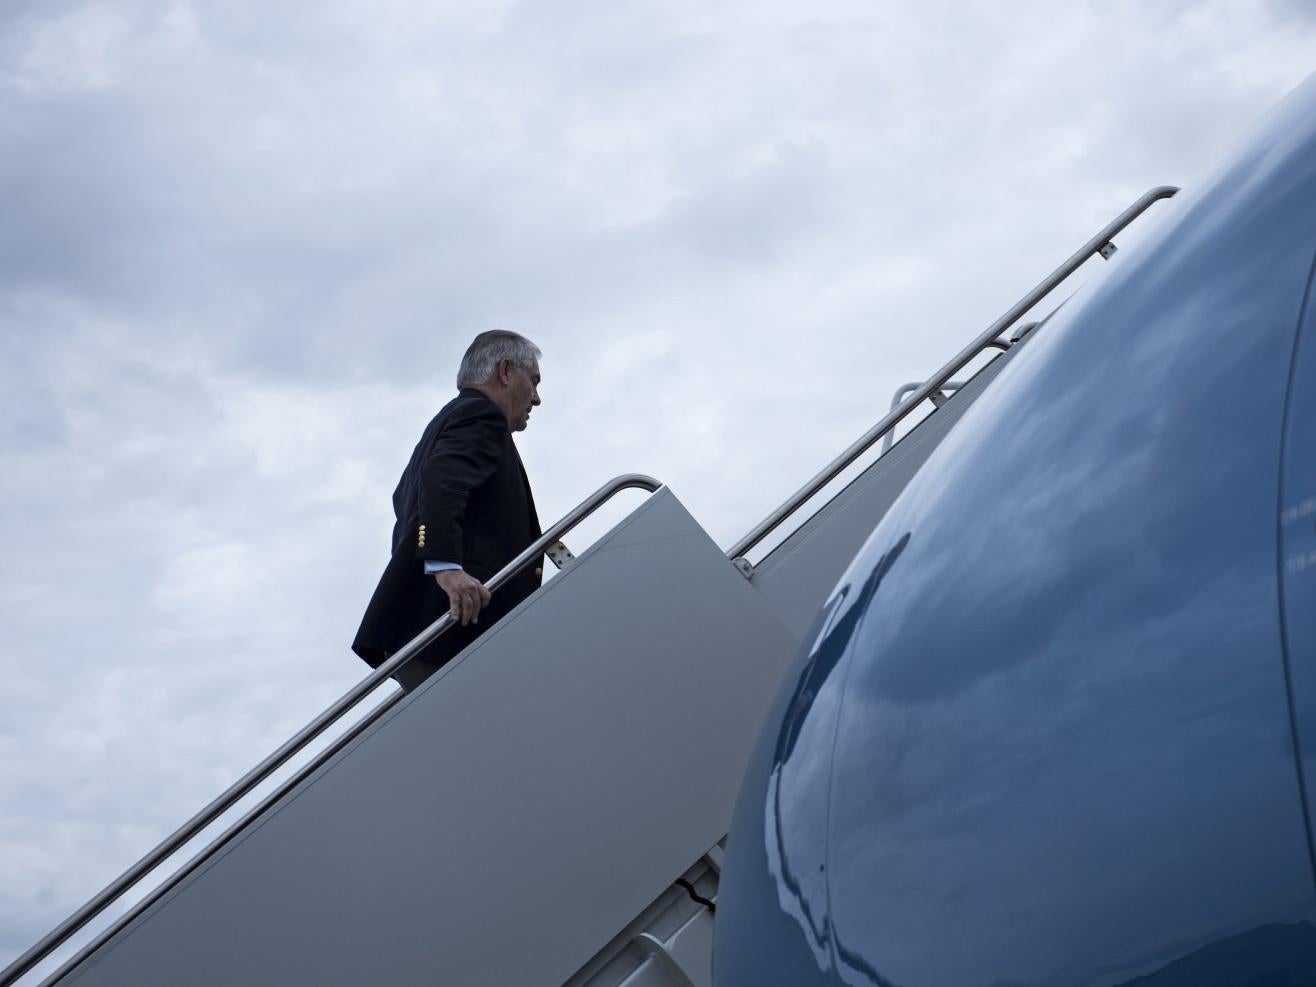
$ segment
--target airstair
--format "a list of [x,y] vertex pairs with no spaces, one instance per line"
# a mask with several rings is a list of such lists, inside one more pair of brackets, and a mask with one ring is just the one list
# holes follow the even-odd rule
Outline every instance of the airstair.
[[[445,615],[0,974],[0,987],[27,981],[63,985],[497,985],[501,987],[707,987],[721,855],[741,774],[771,698],[821,603],[874,526],[943,437],[1035,333],[1011,328],[1088,259],[1114,253],[1113,237],[1174,188],[1159,187],[1142,196],[928,380],[916,385],[874,426],[730,550],[719,549],[668,487],[645,475],[620,476],[591,495],[488,583],[491,591],[548,551],[563,571],[413,692],[404,695],[388,682],[394,671],[450,626]],[[635,488],[647,494],[644,502],[577,557],[560,549],[571,530],[618,494]],[[934,410],[895,444],[876,448],[901,422],[932,404]],[[150,887],[154,871],[187,852],[186,864]],[[198,850],[197,836],[246,810]],[[259,801],[252,794],[282,769],[287,776]],[[952,379],[972,364],[979,369],[963,383]]]

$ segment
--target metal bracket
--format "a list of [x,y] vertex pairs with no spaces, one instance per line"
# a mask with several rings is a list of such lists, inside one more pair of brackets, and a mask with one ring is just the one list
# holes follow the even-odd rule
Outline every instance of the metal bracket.
[[1020,341],[1040,325],[1040,321],[1031,321],[1016,327],[1009,338],[1012,344]]
[[740,557],[732,560],[733,566],[748,580],[752,580],[754,572],[754,566],[745,557]]
[[563,569],[569,563],[576,558],[560,539],[546,548],[545,553],[559,570]]
[[726,852],[720,844],[714,846],[704,855],[704,859],[711,870],[720,877],[722,868],[722,862]]
[[639,933],[632,942],[643,955],[653,958],[656,962],[674,981],[680,987],[698,987],[685,970],[662,942],[649,933]]
[[[953,392],[964,386],[965,381],[951,381],[945,383],[942,388],[929,394],[928,398],[934,406],[934,410],[941,407]],[[908,395],[922,387],[920,382],[911,382],[901,386],[894,394],[891,403],[892,412],[899,407]],[[894,439],[894,427],[883,435],[879,455],[885,455],[892,447]]]
[[1117,252],[1117,248],[1113,241],[1107,241],[1104,245],[1100,247],[1098,252],[1102,258],[1108,260]]

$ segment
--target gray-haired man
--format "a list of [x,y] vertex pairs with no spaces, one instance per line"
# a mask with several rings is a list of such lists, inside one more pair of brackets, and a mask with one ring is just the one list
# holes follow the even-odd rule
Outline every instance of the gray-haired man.
[[395,676],[406,689],[418,684],[541,585],[542,561],[525,569],[506,583],[492,600],[483,584],[541,535],[528,480],[511,435],[526,428],[531,410],[539,404],[539,349],[527,339],[507,330],[479,333],[464,355],[457,377],[459,392],[428,424],[393,494],[395,518],[391,557],[368,606],[352,646],[358,655],[375,668],[448,610],[458,623]]

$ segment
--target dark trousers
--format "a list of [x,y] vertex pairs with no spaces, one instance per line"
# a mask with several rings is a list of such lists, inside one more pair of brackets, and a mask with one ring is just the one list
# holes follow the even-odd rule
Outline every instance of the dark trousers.
[[402,688],[404,692],[411,692],[442,666],[419,657],[414,657],[394,673],[392,677]]
[[[480,622],[463,626],[452,626],[438,639],[409,661],[391,677],[407,692],[411,692],[437,670],[454,657],[507,614],[515,605],[516,601],[504,596],[497,598],[480,613]],[[440,660],[426,660],[432,657]]]

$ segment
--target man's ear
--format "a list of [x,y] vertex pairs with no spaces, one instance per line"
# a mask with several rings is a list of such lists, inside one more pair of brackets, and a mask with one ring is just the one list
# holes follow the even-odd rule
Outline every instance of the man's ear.
[[506,387],[510,382],[510,377],[512,366],[512,362],[509,358],[498,361],[497,370],[497,375],[499,382]]

